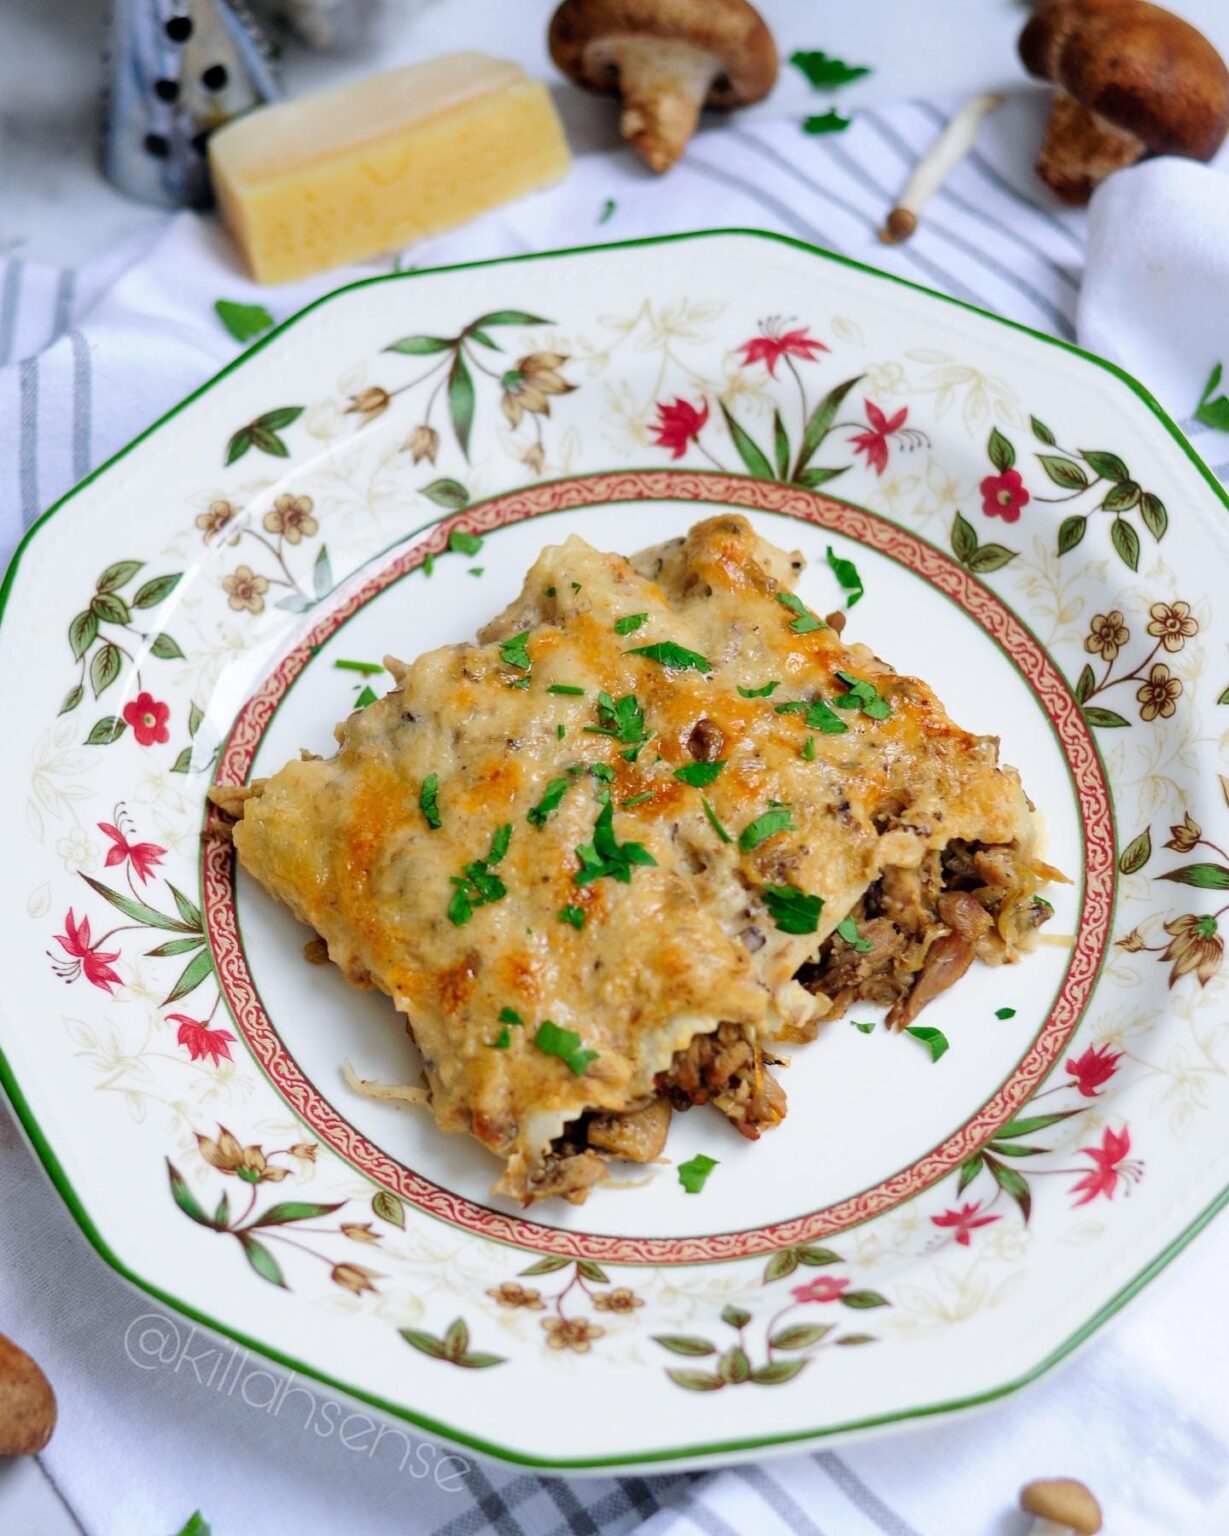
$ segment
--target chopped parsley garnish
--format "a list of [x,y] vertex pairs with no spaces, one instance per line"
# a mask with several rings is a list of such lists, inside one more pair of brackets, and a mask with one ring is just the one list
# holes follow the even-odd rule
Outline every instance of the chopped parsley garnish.
[[516,689],[528,689],[531,685],[531,680],[527,675],[510,681],[507,686]]
[[334,662],[335,668],[357,672],[366,677],[377,675],[384,671],[383,664],[344,659],[339,659]]
[[579,594],[582,589],[582,584],[574,580],[571,583],[571,587],[573,594]]
[[870,952],[874,947],[871,941],[862,938],[859,934],[857,922],[852,916],[847,916],[836,925],[835,932],[844,940],[860,953]]
[[[615,776],[614,771],[608,764],[597,762],[589,765],[587,770],[591,776],[604,783],[613,782]],[[585,771],[584,765],[578,765],[581,772]]]
[[430,578],[434,571],[435,558],[433,554],[427,553],[424,558],[422,564],[422,570],[425,577]]
[[377,696],[369,686],[364,686],[356,697],[355,704],[356,710],[365,708],[371,704],[377,702]]
[[794,633],[805,634],[826,628],[822,621],[810,611],[802,601],[792,592],[778,591],[776,595],[777,601],[796,615],[789,627]]
[[645,740],[644,719],[643,712],[634,694],[624,696],[616,701],[606,691],[600,691],[597,696],[598,725],[584,727],[586,732],[611,736],[622,742],[634,744]]
[[544,589],[544,595],[551,598],[555,597],[557,590],[555,586],[551,586]]
[[938,1062],[949,1048],[949,1042],[942,1032],[936,1028],[924,1026],[907,1026],[904,1032],[923,1043],[929,1051],[933,1062]]
[[876,1025],[874,1021],[863,1021],[849,1020],[853,1027],[863,1034],[868,1034],[874,1031]]
[[429,827],[434,830],[443,826],[437,802],[438,788],[438,774],[430,773],[422,782],[419,798],[419,807]]
[[556,683],[548,686],[546,691],[550,694],[565,696],[583,697],[586,691],[579,686]]
[[708,797],[701,796],[702,804],[707,820],[722,842],[728,844],[734,840],[721,823],[707,798]]
[[770,885],[764,887],[762,894],[764,902],[778,930],[792,934],[809,934],[816,932],[824,901],[820,896],[806,893],[792,885]]
[[1036,895],[1032,898],[1032,905],[1040,908],[1052,914],[1054,910],[1053,904],[1043,897]]
[[836,554],[831,546],[827,546],[827,561],[842,588],[849,594],[846,605],[850,610],[864,595],[864,587],[859,572],[853,562]]
[[468,573],[473,577],[481,577],[484,573],[484,567],[477,566],[468,568]]
[[641,743],[623,750],[619,754],[622,759],[630,763],[636,762],[646,742]]
[[1016,1009],[1009,1007],[1003,1007],[995,1010],[995,1016],[997,1019],[1004,1020],[1012,1018],[1016,1016]]
[[562,741],[566,735],[566,727],[561,723],[556,724],[556,738]]
[[645,802],[654,798],[656,790],[650,790],[629,798],[622,801],[621,804],[624,809],[630,808]]
[[789,829],[791,825],[791,814],[789,808],[781,806],[769,810],[758,817],[744,828],[738,839],[740,849],[745,852],[750,852],[776,833]]
[[508,1027],[505,1025],[496,1039],[492,1041],[485,1042],[488,1048],[497,1049],[505,1049],[509,1047],[510,1043],[510,1035]]
[[799,755],[806,761],[813,761],[815,757],[815,740],[813,736],[808,736]]
[[583,928],[587,914],[583,908],[570,904],[564,906],[557,914],[558,920],[568,924],[578,931]]
[[674,770],[674,777],[684,783],[693,787],[705,787],[713,783],[727,765],[726,760],[718,760],[709,762],[695,762]]
[[575,849],[581,866],[574,875],[575,884],[582,885],[606,876],[627,884],[631,881],[633,865],[656,866],[657,861],[643,845],[637,842],[618,843],[613,828],[613,809],[608,797],[595,820],[593,842]]
[[451,552],[465,554],[471,556],[476,555],[482,547],[483,539],[479,536],[464,531],[460,529],[453,529],[449,535],[448,548]]
[[532,666],[526,643],[531,630],[526,630],[501,643],[499,651],[500,659],[507,665],[528,672]]
[[559,1027],[550,1020],[544,1020],[539,1026],[534,1038],[534,1045],[543,1053],[560,1058],[574,1075],[583,1075],[591,1061],[597,1059],[598,1052],[581,1048],[581,1038],[576,1032]]
[[809,702],[800,700],[788,701],[775,706],[775,712],[779,714],[796,713],[805,713],[805,724],[808,728],[820,731],[825,734],[841,734],[848,730],[847,726],[821,698]]
[[668,669],[675,670],[695,670],[705,674],[712,671],[712,665],[707,658],[672,641],[662,641],[650,645],[629,649],[625,654],[641,655]]
[[500,862],[507,852],[512,831],[511,824],[503,824],[493,835],[491,847],[486,858],[473,861],[465,866],[462,877],[450,877],[454,888],[447,912],[450,921],[457,926],[462,926],[471,920],[474,908],[497,901],[506,895],[507,889],[502,880],[492,872],[492,867]]
[[615,621],[613,627],[615,633],[622,636],[635,631],[648,621],[649,615],[646,611],[624,616]]
[[887,718],[891,713],[891,706],[880,694],[876,685],[839,670],[836,675],[849,691],[834,698],[833,703],[839,709],[858,709],[870,717],[879,720]]
[[773,680],[757,688],[749,688],[738,685],[737,691],[741,697],[749,699],[753,698],[770,697],[775,690],[780,686],[780,680]]
[[498,1017],[501,1022],[519,1026],[523,1026],[524,1021],[520,1015],[513,1009],[509,1006],[504,1005],[500,1011]]
[[544,827],[549,817],[561,804],[568,788],[569,780],[565,777],[553,779],[548,783],[540,801],[527,812],[527,821],[540,829]]
[[686,1162],[679,1165],[678,1170],[679,1182],[687,1193],[692,1194],[701,1192],[711,1172],[718,1165],[718,1161],[703,1153],[696,1155]]

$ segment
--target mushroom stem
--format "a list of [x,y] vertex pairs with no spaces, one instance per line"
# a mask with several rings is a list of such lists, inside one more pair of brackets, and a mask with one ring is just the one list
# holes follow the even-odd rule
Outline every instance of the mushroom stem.
[[1098,184],[1112,172],[1135,163],[1147,153],[1147,145],[1140,137],[1113,124],[1060,87],[1056,92],[1037,166],[1038,173],[1060,199],[1074,205],[1085,205]]
[[937,192],[954,169],[973,147],[983,119],[1002,105],[1005,97],[998,93],[984,93],[968,99],[953,116],[937,139],[917,164],[897,205],[890,213],[878,236],[885,244],[903,242],[914,233],[922,206]]
[[724,70],[720,58],[685,41],[644,36],[607,36],[591,46],[592,61],[618,71],[623,106],[620,123],[621,135],[633,145],[655,173],[665,172],[678,160],[697,127],[702,107],[711,87]]

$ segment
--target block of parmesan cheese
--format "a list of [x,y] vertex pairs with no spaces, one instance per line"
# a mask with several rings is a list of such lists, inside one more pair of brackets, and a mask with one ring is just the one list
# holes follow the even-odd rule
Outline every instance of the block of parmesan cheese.
[[468,51],[378,75],[320,93],[260,108],[223,126],[210,138],[209,157],[220,209],[255,279],[263,283],[289,282],[342,263],[373,257],[470,219],[495,206],[561,178],[570,165],[563,129],[546,88],[513,64]]

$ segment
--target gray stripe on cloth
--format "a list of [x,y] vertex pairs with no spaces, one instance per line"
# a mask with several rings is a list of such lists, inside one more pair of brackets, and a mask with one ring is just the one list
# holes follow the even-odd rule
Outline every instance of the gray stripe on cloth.
[[886,1536],[920,1536],[919,1532],[898,1515],[834,1452],[815,1452],[810,1458],[829,1476],[849,1502]]
[[[541,1486],[565,1517],[565,1525],[560,1531],[560,1536],[600,1536],[600,1526],[594,1518],[594,1512],[583,1505],[570,1484],[566,1480],[551,1477],[541,1479]],[[621,1506],[616,1512],[621,1513],[630,1506],[630,1501],[622,1491],[616,1490]]]
[[39,381],[37,357],[31,357],[21,362],[19,371],[20,423],[19,476],[22,522],[23,528],[28,528],[38,515],[38,387]]
[[0,365],[8,362],[12,353],[15,334],[17,307],[24,264],[20,258],[12,258],[6,263],[3,284],[0,288]]
[[[985,181],[1006,196],[1030,209],[1070,242],[1082,260],[1085,253],[1084,242],[1052,211],[1028,196],[1004,177],[979,150],[975,148],[966,155],[965,163],[980,174]],[[931,103],[914,99],[909,105],[926,116],[941,129],[946,127],[950,119]]]
[[[754,149],[764,158],[826,200],[839,207],[869,232],[874,233],[877,227],[876,221],[848,200],[800,171],[793,163],[762,142],[747,130],[730,129],[730,137]],[[989,300],[971,289],[953,275],[906,244],[895,248],[898,257],[914,266],[929,285],[940,288],[983,309],[991,310],[995,307]]]
[[73,360],[73,434],[72,449],[74,478],[79,480],[88,473],[91,461],[92,407],[92,362],[88,343],[80,330],[74,328],[68,334]]
[[827,232],[802,219],[787,205],[754,183],[725,170],[711,165],[694,154],[689,154],[685,162],[688,167],[721,184],[735,188],[774,213],[783,223],[809,242],[840,251]]
[[66,268],[61,271],[57,284],[53,314],[48,343],[55,340],[68,328],[76,286],[76,274],[74,269]]
[[[986,210],[957,193],[948,181],[939,191],[938,197],[1012,241],[1016,245],[1028,251],[1063,283],[1078,292],[1078,279],[1040,247],[1032,242],[1019,228],[1006,223]],[[907,166],[915,165],[922,152],[916,149],[874,111],[863,111],[859,115],[899,156]]]
[[[1049,316],[1053,328],[1066,339],[1074,338],[1074,328],[1065,314],[1017,273],[974,245],[932,219],[925,227],[1026,297],[1040,310]],[[827,145],[828,151],[837,162],[860,174],[868,186],[883,199],[885,214],[894,201],[894,195],[871,175],[861,163],[841,145],[834,142]],[[911,248],[912,241],[905,244],[906,252]],[[983,307],[994,309],[998,307],[983,303]]]
[[1222,481],[1229,480],[1229,461],[1213,466],[1209,466],[1213,475]]
[[476,1461],[470,1460],[467,1476],[467,1491],[475,1498],[472,1507],[434,1532],[432,1536],[481,1536],[489,1530],[494,1530],[502,1536],[526,1536],[525,1528],[511,1514],[513,1507],[526,1501],[539,1491],[541,1479],[527,1475],[515,1479],[499,1491],[494,1487]]
[[746,1465],[733,1468],[736,1476],[753,1488],[758,1495],[780,1518],[794,1536],[824,1536],[823,1532],[809,1517],[797,1501],[759,1465]]

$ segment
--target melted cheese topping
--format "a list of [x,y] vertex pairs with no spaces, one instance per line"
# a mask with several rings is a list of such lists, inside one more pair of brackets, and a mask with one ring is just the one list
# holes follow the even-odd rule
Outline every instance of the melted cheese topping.
[[[887,865],[910,868],[955,837],[1033,850],[1033,814],[1014,770],[997,765],[997,741],[955,727],[929,688],[825,627],[796,632],[797,612],[779,602],[803,563],[757,538],[744,518],[727,514],[696,525],[687,537],[630,560],[595,550],[578,537],[544,551],[527,575],[521,596],[471,643],[430,651],[404,670],[398,689],[341,724],[335,758],[288,763],[247,802],[233,838],[244,867],[325,939],[331,957],[355,984],[379,986],[405,1015],[425,1059],[433,1111],[443,1129],[470,1132],[511,1163],[503,1188],[525,1193],[564,1125],[589,1109],[624,1110],[646,1102],[675,1053],[725,1019],[764,1041],[794,1036],[826,1007],[793,977]],[[632,866],[627,884],[609,876],[578,885],[579,847],[590,845],[607,796],[617,843],[639,842],[655,862]],[[873,685],[891,708],[885,719],[838,708],[845,732],[826,735],[780,704],[831,701],[849,690],[838,671]],[[457,924],[448,909],[466,866],[488,858],[498,828],[512,827],[506,855],[489,869],[507,889]],[[791,886],[824,902],[816,933],[780,931],[762,896],[766,886]],[[599,691],[616,701],[634,694],[649,738],[642,746],[600,733]],[[580,1073],[533,1044],[542,1020],[575,1032],[593,1057]],[[709,670],[677,669],[631,651],[667,641],[701,655]],[[752,847],[739,836],[770,809],[788,809],[789,824]],[[674,777],[700,755],[726,764],[703,790]],[[554,779],[568,781],[561,803],[538,827],[528,816]],[[432,829],[419,805],[424,781],[435,773],[440,827]],[[500,656],[503,643],[527,630],[528,672]],[[525,1021],[508,1027],[508,1047],[495,1048],[505,1007]],[[557,915],[570,905],[586,913],[579,932]],[[769,697],[743,698],[737,689],[780,683]],[[615,621],[642,612],[649,618],[622,636]],[[723,842],[705,811],[704,798],[732,841]],[[583,689],[583,696],[550,694],[550,684]]]

